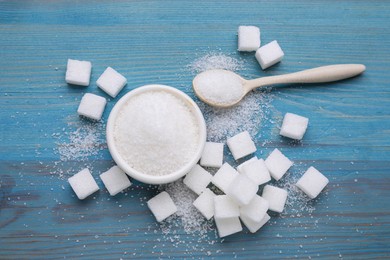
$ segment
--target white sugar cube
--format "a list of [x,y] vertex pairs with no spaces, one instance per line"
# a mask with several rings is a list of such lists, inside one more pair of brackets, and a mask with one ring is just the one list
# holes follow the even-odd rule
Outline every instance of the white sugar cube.
[[274,186],[268,185],[266,185],[263,190],[262,195],[262,197],[268,201],[269,205],[269,210],[280,213],[283,211],[287,198],[287,191],[283,189]]
[[227,195],[219,195],[214,197],[214,218],[220,218],[218,219],[227,218],[238,217],[240,214],[239,209],[239,205],[234,201]]
[[199,195],[202,191],[206,189],[206,188],[210,182],[213,176],[207,171],[199,165],[197,163],[186,176],[183,181],[184,184],[197,194]]
[[222,166],[216,173],[213,177],[211,181],[213,184],[226,194],[226,192],[234,178],[239,174],[236,170],[227,163],[224,163]]
[[258,160],[259,159],[255,156],[245,161],[239,165],[237,166],[237,170],[239,173],[243,173],[242,170],[244,167],[246,165],[254,161]]
[[267,214],[265,214],[265,215],[261,221],[257,222],[255,222],[243,216],[244,217],[240,217],[245,226],[246,226],[251,233],[255,233],[256,232],[270,220],[270,216]]
[[293,162],[291,161],[285,156],[276,148],[271,153],[267,158],[265,161],[265,163],[272,177],[277,181],[282,178],[287,171],[293,164]]
[[226,194],[232,199],[239,205],[245,205],[249,204],[256,194],[258,190],[258,185],[255,183],[245,175],[243,174],[239,174],[236,177],[232,182],[227,190]]
[[244,131],[232,137],[227,139],[227,144],[235,160],[237,160],[250,154],[255,153],[256,149],[255,145],[251,138],[249,133],[246,131]]
[[265,199],[258,195],[256,195],[250,202],[249,204],[240,207],[240,215],[241,219],[243,217],[250,220],[254,222],[259,222],[262,220],[266,213],[269,207],[269,202]]
[[68,59],[67,63],[67,67],[65,79],[67,83],[77,85],[84,86],[88,86],[90,82],[90,78],[92,65],[90,61],[84,61]]
[[220,238],[228,236],[239,232],[242,231],[242,227],[240,221],[238,217],[231,217],[233,218],[215,219],[215,222],[218,232]]
[[127,79],[122,75],[112,68],[111,67],[107,67],[106,69],[100,76],[96,82],[97,86],[107,93],[109,95],[114,98],[117,96],[117,95],[123,88],[127,83]]
[[249,52],[252,51],[256,51],[260,46],[261,41],[260,40],[260,30],[258,27],[254,26],[239,26],[238,31],[238,51],[245,51]]
[[107,102],[105,98],[94,94],[88,93],[86,93],[82,98],[77,111],[79,115],[81,115],[94,120],[100,120],[101,118]]
[[286,113],[284,117],[282,125],[280,131],[280,135],[290,138],[298,140],[302,139],[306,131],[308,124],[308,118],[291,113]]
[[223,149],[224,145],[223,143],[207,142],[206,141],[205,145],[200,161],[200,165],[204,166],[205,167],[216,167],[218,168],[222,166],[223,162]]
[[243,165],[242,164],[241,171],[239,171],[247,176],[258,185],[260,185],[269,182],[271,179],[271,177],[267,167],[266,167],[265,163],[263,159],[260,159],[256,160],[251,160],[247,163]]
[[85,168],[68,179],[68,181],[74,191],[79,199],[82,200],[99,190],[99,188],[96,182],[90,172],[89,169]]
[[283,59],[284,55],[284,53],[276,40],[273,41],[259,48],[256,52],[255,56],[261,67],[264,70],[273,65],[279,62]]
[[296,186],[306,193],[311,199],[312,199],[316,198],[329,182],[328,178],[326,178],[323,174],[313,167],[311,166],[298,181],[296,184]]
[[149,208],[155,217],[158,222],[160,222],[164,220],[175,213],[177,211],[177,207],[176,206],[167,192],[163,191],[148,201],[147,204]]
[[100,177],[111,196],[114,196],[123,190],[131,186],[131,183],[126,174],[126,173],[117,166],[113,166],[107,171],[101,174]]
[[216,196],[210,189],[206,188],[200,195],[193,203],[194,207],[198,209],[201,214],[208,220],[212,218],[214,215],[214,197]]

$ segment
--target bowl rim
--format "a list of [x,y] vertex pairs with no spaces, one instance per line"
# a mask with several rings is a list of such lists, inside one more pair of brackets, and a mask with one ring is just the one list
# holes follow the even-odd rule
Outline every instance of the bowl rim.
[[[186,94],[180,90],[166,85],[156,84],[151,84],[138,87],[130,91],[119,99],[112,109],[107,120],[106,133],[107,146],[112,157],[116,164],[129,176],[141,182],[149,184],[164,184],[176,181],[177,180],[189,172],[199,160],[203,152],[204,146],[206,142],[207,133],[206,132],[206,124],[202,113],[197,104]],[[117,116],[126,102],[135,96],[150,91],[164,91],[173,94],[188,104],[198,123],[199,129],[199,145],[193,158],[182,168],[170,174],[159,176],[149,175],[138,171],[129,166],[123,158],[122,158],[115,145],[114,135],[115,123]]]

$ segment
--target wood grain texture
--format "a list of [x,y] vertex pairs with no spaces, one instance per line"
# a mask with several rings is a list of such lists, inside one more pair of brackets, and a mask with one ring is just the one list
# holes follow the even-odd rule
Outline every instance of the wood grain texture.
[[[359,259],[390,258],[390,95],[389,85],[390,21],[390,1],[106,1],[0,1],[0,259],[31,259],[82,258],[86,259],[153,258],[212,258],[229,259],[290,258]],[[267,75],[276,75],[324,65],[342,63],[364,63],[368,69],[362,76],[332,84],[279,87],[272,90],[273,98],[269,121],[264,121],[255,143],[261,147],[257,155],[263,157],[277,146],[299,166],[313,165],[329,177],[330,183],[325,193],[313,202],[315,209],[312,213],[290,214],[283,217],[275,215],[271,223],[255,234],[241,233],[212,244],[185,234],[180,226],[176,231],[183,243],[171,243],[165,240],[144,202],[139,198],[149,198],[156,193],[156,187],[137,183],[126,193],[111,198],[104,189],[86,201],[77,201],[64,177],[59,177],[59,168],[67,175],[90,165],[99,186],[103,186],[97,175],[111,166],[113,162],[104,144],[98,154],[83,161],[59,161],[55,134],[75,130],[79,119],[75,114],[82,93],[89,92],[107,96],[95,86],[94,82],[107,66],[112,66],[128,78],[128,84],[116,99],[109,102],[104,113],[104,122],[118,97],[139,86],[153,83],[166,84],[179,88],[193,97],[191,82],[194,74],[185,67],[194,59],[210,52],[221,52],[243,60],[246,68],[242,75],[249,79]],[[263,44],[277,39],[286,54],[283,62],[263,72],[251,54],[237,53],[237,27],[244,24],[261,26]],[[310,117],[310,126],[301,145],[279,137],[277,126],[286,111]],[[87,88],[68,87],[64,79],[67,58],[90,60],[94,64],[91,85]],[[231,155],[225,155],[232,162]]]

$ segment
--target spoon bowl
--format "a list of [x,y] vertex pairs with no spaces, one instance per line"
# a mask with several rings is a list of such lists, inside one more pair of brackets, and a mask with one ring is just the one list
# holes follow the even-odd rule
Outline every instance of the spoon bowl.
[[364,72],[366,67],[361,64],[340,64],[336,65],[332,65],[319,67],[288,74],[282,75],[265,77],[249,80],[243,78],[237,74],[231,71],[218,69],[214,70],[208,70],[201,73],[196,76],[193,81],[193,88],[196,95],[204,102],[212,106],[224,108],[233,106],[240,102],[247,93],[256,88],[277,84],[296,83],[320,83],[331,82],[345,79],[356,76]]
[[193,81],[193,88],[197,96],[204,102],[210,105],[218,107],[229,107],[234,105],[241,101],[242,98],[247,94],[248,90],[244,87],[247,80],[246,80],[237,74],[231,71],[225,70],[218,69],[214,70],[208,70],[201,73],[196,76]]

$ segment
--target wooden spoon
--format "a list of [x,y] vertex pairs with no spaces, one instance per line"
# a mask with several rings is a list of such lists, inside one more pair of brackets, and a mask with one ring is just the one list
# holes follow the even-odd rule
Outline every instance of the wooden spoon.
[[331,82],[345,79],[356,76],[364,72],[366,67],[361,64],[339,64],[319,67],[283,75],[265,77],[249,80],[245,79],[233,72],[225,70],[208,70],[201,73],[196,76],[193,81],[193,88],[196,95],[204,102],[212,106],[219,107],[230,107],[240,102],[247,93],[256,88],[277,84],[296,83],[320,83]]

